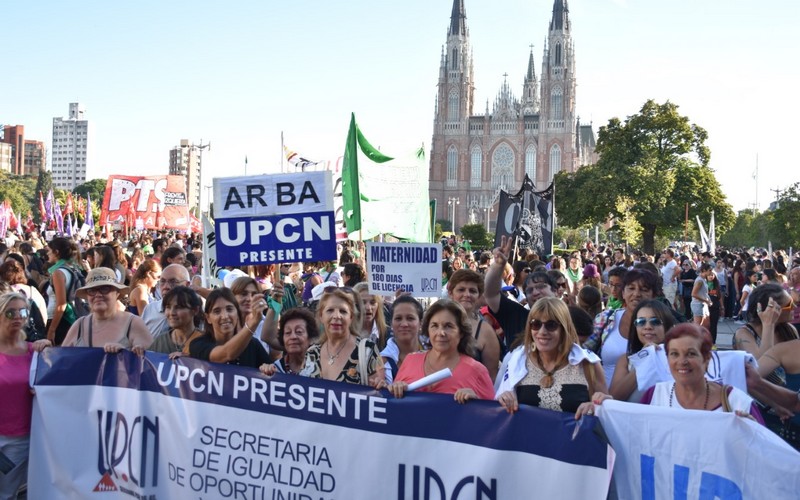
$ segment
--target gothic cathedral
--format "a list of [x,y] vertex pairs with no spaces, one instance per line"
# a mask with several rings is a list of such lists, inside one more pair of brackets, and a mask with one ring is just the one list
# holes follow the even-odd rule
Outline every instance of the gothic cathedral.
[[534,56],[531,50],[520,99],[515,96],[508,82],[504,81],[490,109],[488,99],[484,114],[474,113],[474,88],[473,63],[463,0],[454,0],[446,44],[442,51],[430,159],[429,196],[437,201],[437,219],[451,220],[455,209],[455,228],[471,223],[489,224],[493,231],[500,189],[513,193],[518,192],[526,173],[534,181],[537,191],[549,187],[554,174],[564,169],[571,172],[579,167],[596,162],[594,149],[595,141],[591,125],[581,125],[576,114],[576,85],[575,58],[567,0],[554,0],[553,10],[542,58],[542,69],[539,82],[535,71]]

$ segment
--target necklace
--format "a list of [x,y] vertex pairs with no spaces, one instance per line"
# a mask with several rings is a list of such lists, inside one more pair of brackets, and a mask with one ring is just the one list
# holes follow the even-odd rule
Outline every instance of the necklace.
[[328,359],[329,357],[328,363],[329,365],[333,365],[334,361],[336,360],[343,349],[346,345],[347,345],[348,341],[347,338],[344,343],[340,346],[335,355],[330,355],[330,350],[327,343],[326,344],[326,349],[328,352]]
[[[707,380],[705,380],[705,402],[704,400],[703,410],[707,410],[709,401],[710,391],[709,384]],[[675,389],[676,383],[674,382],[671,389],[669,397],[669,406],[672,407],[673,405],[673,400]]]
[[548,371],[545,366],[540,356],[538,351],[534,351],[536,358],[536,362],[544,373],[544,376],[540,380],[540,386],[546,389],[552,387],[554,381],[553,376],[555,372],[558,368],[558,362],[554,365],[552,370]]

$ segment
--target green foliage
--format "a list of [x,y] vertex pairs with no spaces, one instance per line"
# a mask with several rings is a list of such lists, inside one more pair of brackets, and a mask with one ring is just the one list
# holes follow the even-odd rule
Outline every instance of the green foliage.
[[481,224],[468,224],[461,227],[461,234],[464,239],[470,240],[473,248],[492,248],[494,237],[486,231],[485,226]]
[[436,219],[435,224],[436,222],[436,225],[440,226],[443,232],[453,231],[451,220],[447,219]]
[[795,183],[781,193],[777,208],[769,213],[773,218],[770,224],[774,238],[772,238],[773,244],[784,247],[792,246],[797,249],[800,245],[800,208],[800,183]]
[[79,195],[86,199],[89,194],[92,201],[101,204],[104,196],[107,183],[107,179],[93,179],[82,184],[76,187],[73,192],[75,195]]
[[44,214],[40,213],[38,199],[39,201],[39,193],[41,193],[43,199],[46,198],[52,186],[52,182],[51,173],[43,169],[40,169],[35,186],[35,191],[33,194],[35,202],[31,206],[33,210],[34,221],[40,221],[44,219]]
[[37,203],[34,193],[35,187],[35,182],[32,177],[18,176],[4,172],[0,172],[0,203],[8,199],[18,219],[24,221],[28,213]]
[[441,239],[443,231],[442,226],[441,224],[437,222],[434,227],[434,242],[438,242]]
[[617,224],[623,224],[619,235],[630,243],[639,240],[638,232],[640,229],[644,251],[654,253],[656,236],[669,237],[682,228],[686,203],[690,205],[690,218],[697,214],[705,221],[715,211],[717,234],[721,235],[734,224],[735,216],[708,164],[711,153],[705,144],[707,132],[678,113],[678,106],[669,102],[662,104],[649,100],[644,104],[639,113],[628,117],[624,122],[615,117],[599,130],[596,150],[600,156],[598,164],[581,168],[573,173],[561,172],[556,177],[556,210],[561,224],[574,227],[600,223],[613,216]]

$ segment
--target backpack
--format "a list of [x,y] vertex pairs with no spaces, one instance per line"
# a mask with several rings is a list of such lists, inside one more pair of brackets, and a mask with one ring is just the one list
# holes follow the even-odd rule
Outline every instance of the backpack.
[[86,277],[83,272],[70,266],[64,266],[61,268],[65,270],[70,274],[71,278],[70,283],[66,295],[67,305],[72,309],[75,319],[76,320],[91,313],[88,303],[85,299],[77,297],[76,293],[78,289],[86,285]]
[[31,291],[25,292],[23,288],[20,292],[26,296],[29,311],[28,318],[23,328],[26,335],[26,342],[34,342],[38,340],[47,338],[47,331],[42,312],[40,310],[37,304],[30,295],[32,295]]

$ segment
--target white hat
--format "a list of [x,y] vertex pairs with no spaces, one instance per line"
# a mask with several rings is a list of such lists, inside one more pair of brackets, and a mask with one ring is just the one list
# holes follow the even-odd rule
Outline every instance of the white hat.
[[223,284],[225,288],[230,288],[234,281],[238,278],[248,276],[245,272],[239,269],[235,269],[227,273],[223,279]]

